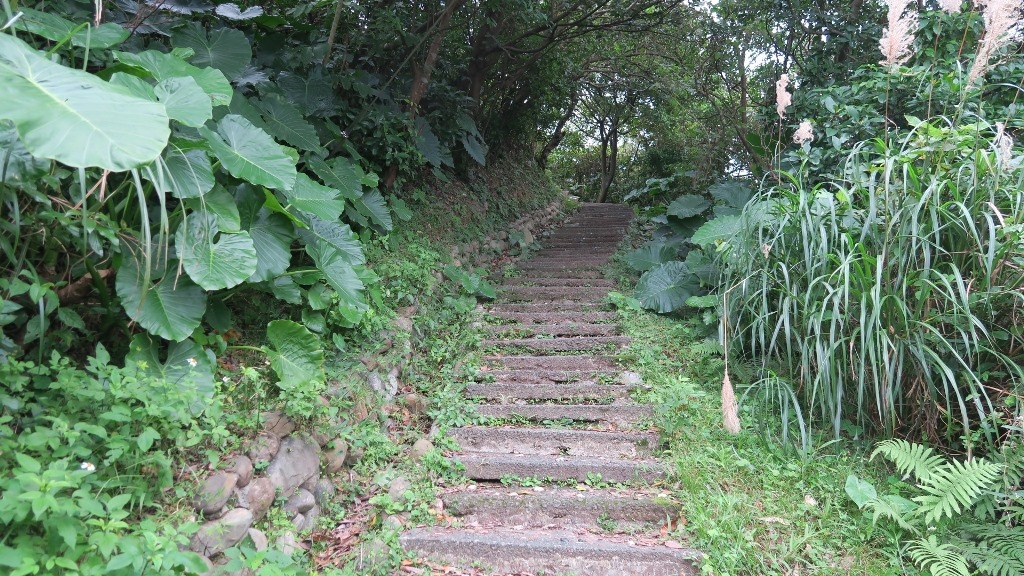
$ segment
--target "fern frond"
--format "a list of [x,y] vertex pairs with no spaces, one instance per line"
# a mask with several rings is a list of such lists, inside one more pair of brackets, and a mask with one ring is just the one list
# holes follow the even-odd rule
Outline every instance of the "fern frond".
[[720,356],[724,354],[724,347],[720,342],[710,339],[706,339],[689,346],[689,350],[695,358],[705,358],[711,356]]
[[926,480],[922,481],[920,488],[927,493],[912,499],[920,505],[917,514],[923,515],[926,524],[937,522],[944,517],[953,518],[963,510],[967,509],[989,489],[999,477],[1003,465],[991,463],[979,458],[968,462],[951,461],[935,468]]
[[951,544],[940,544],[934,536],[930,536],[926,539],[917,539],[908,544],[908,555],[919,568],[926,569],[931,572],[932,576],[971,576],[966,560]]
[[958,547],[971,564],[975,566],[979,573],[989,576],[1018,576],[1024,573],[1024,527],[1009,527],[994,523],[992,524],[972,524],[964,528],[964,535],[971,539],[957,539],[952,543]]
[[914,503],[897,495],[890,494],[868,500],[864,505],[865,510],[871,511],[873,524],[877,524],[879,517],[886,517],[896,521],[899,526],[906,530],[915,534],[920,534],[917,527],[909,523],[906,517],[914,511],[916,507]]
[[935,453],[932,449],[925,446],[900,439],[889,439],[879,443],[872,454],[871,459],[880,454],[895,464],[898,470],[903,474],[911,474],[920,482],[927,482],[936,469],[943,464],[944,459]]

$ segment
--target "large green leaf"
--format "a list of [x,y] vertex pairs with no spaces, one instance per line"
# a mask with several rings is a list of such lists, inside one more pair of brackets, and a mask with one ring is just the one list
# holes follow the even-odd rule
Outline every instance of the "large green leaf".
[[307,244],[306,251],[314,261],[318,269],[323,273],[325,281],[335,289],[339,295],[340,302],[349,304],[363,301],[362,293],[364,285],[355,268],[349,261],[347,257],[331,246],[326,244]]
[[211,100],[198,84],[194,78],[186,76],[166,79],[159,82],[154,89],[156,95],[160,102],[164,104],[169,117],[191,127],[201,127],[212,117],[212,107]]
[[277,189],[290,189],[295,184],[296,176],[295,162],[267,133],[256,127],[242,116],[230,114],[218,121],[216,133],[204,127],[199,130],[225,168],[234,176],[251,183]]
[[380,192],[375,189],[351,201],[356,210],[371,221],[374,226],[378,227],[384,232],[390,231],[393,227],[393,222],[390,211],[383,197]]
[[257,254],[257,267],[249,281],[254,282],[268,281],[282,274],[289,268],[291,260],[291,245],[295,237],[294,226],[285,216],[271,211],[263,207],[263,196],[247,187],[236,193],[236,202],[240,212],[242,228],[248,230]]
[[[160,353],[163,344],[147,334],[139,334],[132,339],[125,361],[126,367],[134,367],[140,375],[159,379],[182,386],[192,386],[195,394],[190,405],[191,415],[198,415],[209,405],[208,401],[214,394],[214,372],[216,365],[216,359],[212,352],[203,348],[191,340],[171,343],[167,348],[167,359],[161,360]],[[160,398],[149,398],[156,403],[161,405]],[[150,389],[154,393],[163,389],[155,387]]]
[[298,75],[282,71],[277,78],[277,84],[290,102],[296,105],[307,114],[313,116],[332,116],[336,111],[335,95],[330,81],[323,77],[322,73],[316,72],[306,75]]
[[267,338],[269,345],[265,349],[272,367],[279,379],[279,386],[285,390],[307,385],[311,382],[322,382],[325,376],[323,367],[324,354],[318,337],[300,324],[290,320],[274,320],[267,325]]
[[148,178],[161,192],[171,192],[180,199],[197,198],[209,192],[214,187],[214,176],[209,158],[204,150],[184,147],[185,143],[172,140],[164,154],[162,161],[157,163],[152,174],[147,173]]
[[430,126],[426,119],[421,116],[416,119],[417,136],[416,141],[417,148],[427,161],[435,167],[439,167],[443,165],[453,166],[453,162],[450,150],[442,144]]
[[154,267],[148,279],[146,275],[147,264],[144,254],[144,248],[136,240],[122,240],[123,259],[116,277],[115,287],[123,307],[129,316],[150,333],[166,339],[180,342],[188,338],[199,325],[206,308],[206,292],[191,281],[187,275],[176,276],[177,261],[160,262],[156,257],[152,263]]
[[711,203],[706,199],[701,196],[695,195],[682,195],[675,200],[667,207],[666,214],[680,218],[688,218],[699,215],[711,207]]
[[126,65],[142,69],[147,72],[158,81],[179,77],[192,77],[197,83],[210,97],[214,106],[227,106],[231,101],[233,90],[229,82],[222,72],[214,68],[200,68],[192,65],[173,54],[163,53],[151,50],[137,53],[115,52],[116,58]]
[[45,58],[24,42],[7,34],[0,34],[0,119],[12,120],[25,147],[35,156],[56,160],[72,167],[99,167],[114,171],[124,171],[154,161],[166,145],[170,134],[168,118],[163,105],[133,96],[125,89],[106,82],[94,75],[57,64]]
[[173,46],[191,48],[196,54],[190,59],[192,64],[201,67],[210,67],[220,70],[229,79],[233,80],[241,74],[252,59],[252,48],[244,33],[236,28],[220,28],[212,30],[208,33],[200,24],[193,22],[176,31],[173,37]]
[[300,172],[297,176],[293,188],[283,192],[289,205],[324,220],[331,221],[338,220],[344,209],[344,200],[335,189],[325,186],[314,181],[305,174]]
[[257,254],[252,240],[247,232],[232,234],[220,233],[216,216],[208,212],[193,212],[178,229],[175,241],[184,269],[197,284],[207,290],[216,290],[230,288],[241,283],[253,275],[257,267]]
[[711,245],[715,245],[728,240],[734,236],[739,230],[741,226],[741,218],[738,216],[723,216],[713,219],[707,222],[694,233],[691,239],[693,243],[704,248]]
[[317,152],[322,150],[320,141],[315,129],[304,117],[300,111],[278,94],[267,94],[260,100],[253,100],[254,106],[258,108],[265,123],[266,130],[272,135],[299,149]]
[[32,155],[22,144],[12,123],[5,121],[0,121],[0,182],[10,184],[32,182],[46,173],[51,163],[47,160],[43,160]]
[[301,218],[307,227],[298,231],[306,244],[326,244],[336,249],[349,265],[356,265],[365,263],[365,256],[358,238],[348,224],[344,224],[336,220],[324,220],[311,216],[305,216]]
[[362,185],[361,181],[362,171],[356,163],[343,156],[336,156],[327,161],[316,158],[309,160],[309,167],[328,185],[339,191],[344,198],[351,200],[358,198],[362,195]]
[[88,47],[92,49],[105,49],[118,45],[130,36],[130,32],[117,24],[111,23],[106,23],[96,27],[90,25],[82,29],[75,31],[78,24],[55,15],[20,6],[17,10],[23,13],[22,19],[18,20],[18,25],[32,33],[56,42],[60,42],[70,37],[71,44],[78,47]]
[[233,234],[242,231],[239,211],[234,196],[226,190],[223,186],[217,185],[209,192],[200,198],[187,199],[183,204],[194,211],[205,211],[216,216],[218,226],[221,232]]
[[641,272],[646,271],[669,261],[675,258],[678,251],[678,247],[660,242],[649,242],[638,249],[633,251],[626,255],[625,259],[627,264],[633,269]]
[[699,291],[700,287],[697,277],[691,273],[686,265],[681,262],[669,262],[647,272],[641,277],[635,290],[634,296],[642,303],[644,307],[660,313],[670,312],[684,305],[687,299]]
[[735,181],[718,182],[709,187],[709,192],[715,200],[731,208],[740,209],[751,199],[754,193],[752,188],[748,185],[744,183]]

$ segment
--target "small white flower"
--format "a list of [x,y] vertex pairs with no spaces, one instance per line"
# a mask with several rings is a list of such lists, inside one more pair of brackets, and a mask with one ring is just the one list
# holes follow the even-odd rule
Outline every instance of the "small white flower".
[[89,462],[83,462],[80,466],[81,469],[84,470],[91,472],[95,471],[96,468],[95,465]]
[[225,384],[230,382],[230,378],[226,376],[225,375],[222,379],[222,382],[225,383]]
[[189,358],[187,361],[190,367],[196,367],[198,364],[197,360],[193,357],[194,358]]

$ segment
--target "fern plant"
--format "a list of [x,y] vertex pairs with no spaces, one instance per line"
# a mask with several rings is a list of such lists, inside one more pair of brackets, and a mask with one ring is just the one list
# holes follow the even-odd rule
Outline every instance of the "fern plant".
[[882,517],[893,521],[907,537],[901,549],[919,568],[935,576],[969,576],[973,574],[1004,576],[1024,574],[1024,526],[1016,525],[1021,469],[1015,465],[1020,451],[1016,444],[1006,443],[997,457],[1007,464],[977,458],[961,461],[949,459],[922,445],[898,439],[880,442],[870,458],[880,455],[889,460],[904,477],[915,480],[913,496],[909,499],[897,494],[878,495],[874,485],[852,475],[847,479],[846,492],[859,508],[870,514],[874,524]]

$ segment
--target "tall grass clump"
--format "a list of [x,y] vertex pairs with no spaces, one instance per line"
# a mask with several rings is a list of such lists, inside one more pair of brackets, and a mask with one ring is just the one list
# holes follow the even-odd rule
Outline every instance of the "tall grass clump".
[[[928,40],[935,49],[918,50],[904,66],[913,25],[896,29],[899,20],[917,19],[899,6],[889,14],[894,33],[904,36],[882,43],[883,62],[859,71],[860,84],[847,91],[860,97],[858,113],[834,114],[816,121],[815,131],[831,137],[831,144],[806,141],[784,158],[743,213],[740,231],[723,253],[728,324],[734,347],[763,360],[761,381],[747,393],[769,395],[807,443],[810,426],[824,426],[839,436],[843,429],[932,439],[970,453],[980,445],[995,446],[1007,431],[1020,430],[1020,398],[1024,390],[1024,176],[1021,153],[1010,135],[1024,125],[1014,105],[1021,88],[1012,84],[985,85],[984,76],[1001,79],[1021,66],[1006,63],[1006,29],[982,39],[975,59],[984,59],[985,72],[973,72],[968,50],[951,50],[934,37]],[[975,30],[982,14],[922,14],[930,34],[939,29],[952,36],[955,21]],[[870,138],[858,132],[872,112],[883,118]],[[954,94],[960,102],[931,101],[930,90],[944,98]],[[895,101],[895,97],[914,90],[917,98]]]

